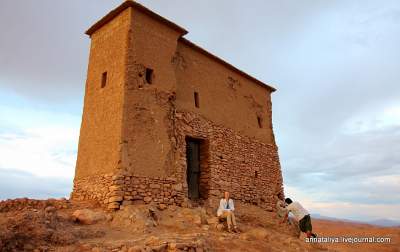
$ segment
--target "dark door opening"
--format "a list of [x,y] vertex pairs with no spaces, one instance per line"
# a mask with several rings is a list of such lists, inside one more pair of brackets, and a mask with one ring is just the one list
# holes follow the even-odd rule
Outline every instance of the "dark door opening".
[[188,195],[189,199],[194,200],[199,199],[200,197],[200,171],[201,173],[200,166],[200,141],[198,140],[192,139],[188,139],[187,138],[186,143],[187,173]]
[[196,201],[200,199],[204,200],[208,198],[210,187],[209,183],[210,175],[210,168],[208,163],[209,157],[209,142],[205,139],[198,139],[187,137],[186,140],[186,151],[187,169],[186,173],[187,177],[188,193],[188,199]]

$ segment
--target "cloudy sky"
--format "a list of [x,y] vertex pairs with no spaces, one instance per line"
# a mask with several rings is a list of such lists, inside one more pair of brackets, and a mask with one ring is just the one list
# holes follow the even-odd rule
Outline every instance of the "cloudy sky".
[[[283,170],[286,194],[303,203],[311,212],[334,217],[358,220],[370,220],[379,218],[400,219],[400,2],[396,0],[375,1],[361,0],[279,0],[255,0],[251,2],[240,0],[201,1],[187,0],[141,0],[139,2],[187,29],[189,33],[186,37],[241,69],[258,78],[275,86],[278,90],[273,96],[273,122]],[[90,39],[83,32],[122,0],[75,0],[65,1],[43,0],[0,0],[0,7],[0,167],[0,199],[28,196],[38,198],[69,196],[73,178],[80,125]]]

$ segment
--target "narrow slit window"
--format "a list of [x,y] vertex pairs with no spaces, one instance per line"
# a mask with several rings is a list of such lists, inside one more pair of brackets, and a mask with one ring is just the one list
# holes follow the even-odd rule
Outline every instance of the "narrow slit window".
[[101,88],[104,88],[106,86],[107,82],[107,72],[103,72],[101,80]]
[[257,120],[259,128],[263,128],[262,125],[262,118],[259,116],[257,116]]
[[256,179],[257,177],[258,179],[258,171],[255,171],[254,175]]
[[153,78],[153,69],[147,68],[146,67],[145,75],[146,81],[148,84],[152,84]]
[[194,99],[195,107],[198,108],[199,108],[199,96],[198,92],[194,92]]

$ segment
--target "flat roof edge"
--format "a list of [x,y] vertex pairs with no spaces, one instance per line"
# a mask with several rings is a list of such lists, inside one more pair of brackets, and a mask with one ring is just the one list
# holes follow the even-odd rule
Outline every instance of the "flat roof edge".
[[135,2],[135,1],[130,0],[126,0],[126,1],[111,11],[106,15],[89,28],[85,33],[86,34],[90,36],[96,31],[113,19],[126,9],[131,7],[135,8],[144,13],[158,20],[172,28],[177,31],[181,33],[181,37],[182,36],[188,33],[188,31],[176,24],[170,21],[154,12],[140,4]]
[[136,9],[165,24],[180,33],[179,41],[183,43],[216,61],[220,63],[226,67],[238,73],[244,77],[269,90],[272,92],[276,92],[276,88],[261,81],[234,66],[226,61],[211,53],[199,46],[185,38],[182,36],[187,35],[188,31],[176,24],[161,16],[133,0],[127,0],[111,11],[106,15],[90,27],[85,33],[90,36],[95,32],[113,19],[126,9],[131,7]]

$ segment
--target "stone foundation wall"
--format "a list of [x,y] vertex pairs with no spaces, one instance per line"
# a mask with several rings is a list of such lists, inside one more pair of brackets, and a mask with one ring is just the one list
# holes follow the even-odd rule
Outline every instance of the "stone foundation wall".
[[185,111],[174,112],[173,142],[174,160],[171,165],[176,164],[171,168],[173,176],[167,178],[133,175],[122,168],[116,168],[116,172],[103,175],[95,175],[74,180],[74,188],[70,198],[77,200],[93,200],[110,209],[118,209],[122,206],[137,203],[155,203],[162,206],[173,205],[180,205],[187,200],[187,193],[186,172],[187,168],[186,159],[186,137],[201,139],[200,154],[200,166],[201,170],[200,183],[200,195],[212,206],[216,206],[224,191],[229,191],[233,199],[247,203],[257,205],[267,210],[273,210],[275,203],[274,196],[278,192],[283,192],[282,185],[282,177],[276,144],[268,144],[223,126],[214,123],[198,114]]
[[39,200],[26,198],[18,198],[16,199],[9,199],[1,201],[0,202],[0,213],[3,213],[12,211],[31,210],[44,210],[49,207],[53,207],[56,209],[65,209],[70,207],[70,201],[64,198],[56,199]]
[[75,177],[74,181],[73,190],[71,194],[71,200],[80,200],[78,201],[91,200],[96,201],[102,204],[108,199],[109,193],[109,188],[112,184],[113,174],[109,174],[99,175],[95,175],[87,177],[79,178]]
[[153,178],[133,176],[123,172],[118,172],[118,174],[112,174],[100,175],[88,177],[74,181],[74,188],[70,198],[73,200],[93,200],[98,202],[109,209],[118,209],[122,206],[138,203],[155,203],[162,207],[169,205],[181,205],[184,201],[185,195],[182,183],[178,183],[176,179],[172,178]]
[[[208,184],[205,189],[200,189],[203,193],[203,198],[208,199],[210,204],[218,206],[218,201],[222,196],[224,191],[229,191],[232,198],[247,203],[257,205],[267,210],[273,210],[275,204],[274,195],[278,192],[282,192],[282,177],[277,148],[275,144],[267,144],[258,140],[253,137],[249,137],[225,127],[217,125],[203,117],[191,112],[180,111],[176,113],[176,123],[175,123],[177,143],[177,171],[181,174],[182,178],[186,178],[186,137],[202,139],[204,144],[200,146],[200,149],[207,148],[208,155],[206,155],[207,160],[201,160],[200,163],[207,163],[209,174],[201,175],[207,177]],[[205,195],[204,191],[209,191]]]

